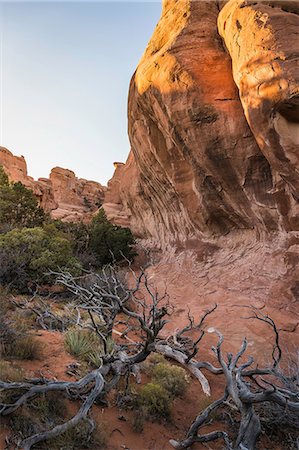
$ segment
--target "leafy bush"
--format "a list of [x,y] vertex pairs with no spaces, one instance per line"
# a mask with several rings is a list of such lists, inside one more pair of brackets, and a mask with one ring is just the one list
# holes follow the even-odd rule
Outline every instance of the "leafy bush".
[[163,364],[167,363],[167,361],[164,356],[158,353],[151,353],[147,359],[142,364],[142,369],[147,375],[152,376],[153,371],[155,367],[159,364]]
[[176,397],[182,395],[186,390],[188,386],[188,380],[186,372],[183,368],[167,363],[158,363],[153,369],[152,374],[154,383],[157,383],[161,386],[167,390],[172,397]]
[[89,247],[95,257],[97,265],[101,267],[106,264],[122,260],[124,256],[130,260],[136,255],[132,247],[135,242],[132,234],[129,229],[116,226],[109,222],[106,217],[104,210],[101,209],[98,214],[94,217],[90,227],[90,236]]
[[170,414],[170,410],[171,400],[170,396],[166,389],[160,385],[156,383],[148,383],[142,387],[140,393],[139,402],[146,412],[149,417],[153,419],[167,418]]
[[100,210],[89,226],[81,222],[77,223],[63,222],[58,220],[53,221],[53,225],[68,238],[71,243],[74,255],[79,259],[84,268],[97,267],[101,267],[106,264],[116,262],[122,260],[124,256],[130,260],[136,255],[132,247],[134,244],[134,239],[129,229],[116,226],[109,222],[106,217],[104,210]]
[[148,416],[147,410],[146,407],[142,406],[137,411],[136,410],[133,416],[133,420],[132,424],[133,430],[137,433],[142,433],[144,428],[144,424]]
[[2,315],[0,323],[0,356],[5,357],[23,359],[35,359],[39,357],[41,348],[40,343],[29,332],[31,322],[28,317],[26,318],[19,313],[14,313],[12,318],[8,310],[6,311],[1,311],[1,302],[0,304],[0,311]]
[[15,304],[11,301],[11,295],[7,286],[6,287],[2,286],[0,286],[0,317],[2,317],[10,311],[14,311],[16,308]]
[[47,217],[43,209],[38,206],[37,200],[32,191],[28,189],[20,182],[14,183],[10,183],[7,176],[4,171],[2,166],[0,166],[0,231],[4,232],[17,227],[32,227],[41,226]]
[[18,411],[11,418],[10,422],[10,426],[14,434],[13,438],[15,437],[17,441],[25,438],[40,432],[41,430],[39,423],[35,420],[31,414],[23,414]]
[[16,229],[0,236],[0,283],[4,285],[9,285],[21,291],[27,291],[29,284],[43,284],[53,282],[53,278],[45,273],[51,270],[65,269],[74,275],[78,275],[81,269],[78,260],[73,256],[70,242],[52,225],[48,225],[43,227]]
[[72,222],[63,222],[59,220],[56,220],[52,222],[59,231],[64,233],[65,237],[70,241],[72,248],[74,256],[78,259],[84,268],[88,269],[91,267],[96,265],[96,260],[94,255],[89,247],[90,235],[90,226],[81,222],[76,223]]

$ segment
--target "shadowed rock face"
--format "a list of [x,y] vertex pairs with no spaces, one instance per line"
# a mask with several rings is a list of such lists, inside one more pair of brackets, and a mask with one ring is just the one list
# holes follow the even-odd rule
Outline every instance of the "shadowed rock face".
[[271,168],[273,184],[272,192],[275,199],[275,206],[279,211],[279,225],[281,229],[292,230],[298,230],[299,220],[299,97],[299,2],[270,1],[258,2],[244,2],[240,0],[230,0],[219,14],[218,23],[219,31],[231,56],[234,79],[239,89],[240,97],[245,114],[253,134],[263,154],[266,158]]
[[37,181],[28,175],[26,162],[23,156],[19,157],[14,155],[4,147],[0,147],[0,162],[11,181],[20,182],[33,191],[38,200],[40,206],[46,211],[50,213],[53,218],[68,221],[89,221],[94,213],[99,207],[102,204],[106,188],[99,183],[82,179],[78,179],[72,171],[57,167],[51,170],[50,179],[40,177]]
[[[164,2],[161,18],[131,81],[128,112],[131,153],[126,164],[117,168],[115,176],[109,184],[107,214],[118,224],[125,216],[136,235],[153,238],[163,245],[172,241],[185,241],[192,237],[224,235],[233,230],[254,228],[258,233],[279,230],[298,230],[298,164],[296,77],[296,50],[291,45],[279,73],[280,81],[274,81],[276,64],[280,67],[283,59],[282,30],[287,19],[294,40],[299,16],[285,11],[279,6],[272,8],[269,2],[243,8],[240,1],[231,0],[227,3],[214,1],[170,1]],[[259,95],[253,92],[253,78],[273,64],[272,81],[266,77]],[[271,11],[278,29],[268,41],[264,38],[270,33],[265,24],[265,10]],[[260,18],[255,27],[256,37],[251,39],[252,30],[241,23],[246,17],[245,9],[249,10],[255,25],[254,13]],[[244,32],[240,46],[240,55],[235,47],[235,34]],[[244,83],[246,68],[248,63],[252,72]],[[281,83],[280,101],[275,97]],[[217,19],[225,44],[218,33]],[[280,61],[274,48],[279,48]],[[220,14],[220,5],[224,6]]]

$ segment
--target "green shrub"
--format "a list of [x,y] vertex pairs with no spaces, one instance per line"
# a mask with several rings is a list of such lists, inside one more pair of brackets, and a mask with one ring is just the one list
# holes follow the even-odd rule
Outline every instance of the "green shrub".
[[0,286],[0,316],[1,318],[10,311],[14,311],[16,308],[15,304],[11,301],[11,295],[8,287]]
[[2,316],[0,323],[0,357],[5,356],[10,353],[9,352],[11,347],[19,336],[15,329],[13,328],[11,323],[8,321],[6,317]]
[[90,235],[90,226],[81,222],[76,223],[72,222],[63,222],[59,220],[56,220],[52,222],[59,231],[64,233],[65,237],[69,240],[72,246],[74,256],[78,259],[84,268],[88,269],[92,266],[95,266],[96,262],[95,257],[89,247]]
[[5,232],[17,227],[32,227],[41,226],[47,217],[43,210],[38,205],[37,200],[32,191],[28,189],[20,182],[14,183],[10,183],[7,176],[4,171],[2,166],[0,166],[0,231]]
[[[64,433],[50,440],[40,442],[38,445],[38,449],[43,450],[71,450],[98,449],[105,448],[107,437],[105,430],[101,425],[101,428],[96,427],[91,434],[90,422],[82,420],[77,426],[68,430]],[[34,434],[44,431],[48,427],[42,424],[39,416],[40,412],[37,408],[37,410],[27,408],[24,412],[17,411],[12,417],[10,423],[13,435],[15,441],[26,438]]]
[[4,356],[13,358],[31,360],[35,359],[39,359],[41,355],[41,345],[39,341],[33,336],[28,334],[19,337],[7,347]]
[[144,428],[144,424],[148,417],[148,413],[146,407],[142,406],[137,409],[139,410],[134,412],[132,425],[133,429],[136,433],[142,433]]
[[65,344],[67,349],[70,354],[76,357],[81,359],[85,359],[94,349],[95,343],[93,337],[90,333],[83,330],[70,329],[70,330],[66,332],[65,337]]
[[22,368],[17,366],[11,362],[10,361],[0,360],[0,377],[1,381],[12,382],[21,382],[24,378],[25,377],[24,372]]
[[151,353],[147,359],[142,364],[142,369],[147,375],[151,376],[154,368],[155,367],[159,364],[163,364],[167,363],[167,361],[164,356],[158,353]]
[[39,423],[34,418],[30,413],[22,413],[18,410],[13,415],[10,420],[10,426],[13,433],[13,437],[16,437],[18,440],[26,438],[42,431]]
[[57,437],[47,441],[43,444],[42,448],[54,450],[68,450],[99,449],[106,448],[107,436],[105,429],[101,423],[100,427],[96,426],[95,430],[90,435],[90,424],[86,421],[82,420],[76,427],[70,429],[64,433]]
[[[11,435],[10,438],[11,443],[18,443],[22,440],[37,433],[43,432],[56,425],[62,423],[67,420],[67,413],[66,406],[60,392],[49,392],[32,400],[13,414],[10,420]],[[40,442],[37,447],[41,450],[71,450],[94,449],[100,449],[106,447],[107,436],[104,425],[97,426],[92,431],[90,422],[86,420],[82,420],[77,426],[68,430],[64,433],[50,440]]]
[[66,270],[70,272],[74,275],[78,275],[81,269],[78,260],[73,257],[71,245],[69,241],[60,233],[56,230],[55,226],[48,225],[44,228],[37,227],[33,228],[16,229],[4,234],[0,235],[0,283],[4,285],[9,285],[19,290],[24,291],[28,289],[29,284],[42,284],[54,282],[53,277],[46,273],[50,270]]
[[98,214],[94,217],[90,227],[90,233],[89,248],[94,255],[96,260],[96,264],[101,267],[106,264],[122,260],[124,256],[130,260],[132,260],[136,253],[134,251],[132,247],[135,242],[131,231],[127,228],[116,226],[107,220],[104,210],[101,209]]
[[153,419],[157,419],[166,418],[170,415],[170,411],[171,399],[169,394],[165,388],[160,385],[156,383],[148,383],[142,387],[139,398],[139,402],[141,407],[143,407],[149,417]]
[[167,390],[172,397],[176,397],[182,395],[186,390],[188,386],[188,380],[186,372],[183,368],[167,363],[158,363],[153,369],[152,373],[153,381],[161,386]]
[[[9,361],[1,360],[0,363],[0,380],[7,382],[20,382],[24,381],[25,374],[22,368],[13,363]],[[15,402],[18,398],[24,391],[17,389],[7,390],[0,391],[0,403],[5,404],[10,404]]]
[[[100,367],[102,364],[102,357],[104,354],[104,348],[99,339],[94,333],[86,330],[78,329],[73,328],[67,331],[65,335],[65,344],[68,352],[77,358],[87,362],[95,367]],[[108,341],[108,350],[113,348],[113,342],[109,343]]]
[[66,416],[66,407],[65,400],[62,393],[57,391],[51,391],[35,398],[28,403],[28,408],[33,408],[35,412],[39,418],[42,422],[56,421]]

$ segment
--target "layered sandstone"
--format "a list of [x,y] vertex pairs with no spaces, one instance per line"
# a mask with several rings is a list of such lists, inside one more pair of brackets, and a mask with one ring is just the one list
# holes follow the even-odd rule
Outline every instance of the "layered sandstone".
[[52,187],[54,197],[58,204],[58,208],[52,211],[52,217],[68,221],[79,221],[83,219],[86,221],[90,220],[94,212],[102,205],[106,188],[97,182],[83,179],[76,177],[74,172],[70,170],[56,167],[51,170],[49,179]]
[[148,276],[161,293],[166,288],[175,310],[168,325],[173,330],[182,325],[189,312],[196,318],[217,302],[217,311],[208,319],[209,325],[222,330],[231,350],[237,350],[243,337],[247,336],[253,353],[270,355],[273,335],[256,321],[243,319],[252,313],[247,309],[251,306],[271,316],[278,326],[283,344],[291,353],[298,346],[299,252],[299,185],[298,88],[299,10],[297,1],[180,1],[169,0],[164,2],[161,18],[133,77],[130,85],[128,117],[131,151],[126,164],[117,166],[114,177],[109,183],[106,199],[110,201],[106,213],[114,222],[120,224],[126,219],[134,233],[153,244],[155,250]]
[[299,70],[299,2],[279,1],[246,2],[239,0],[230,0],[219,14],[218,23],[219,31],[224,40],[232,59],[232,67],[234,80],[239,90],[240,97],[247,121],[256,140],[271,169],[273,206],[279,210],[279,228],[287,230],[298,230],[299,226]]
[[[119,217],[126,217],[133,231],[139,236],[154,238],[162,247],[171,242],[185,242],[192,238],[213,237],[227,234],[233,230],[254,229],[258,234],[281,230],[298,230],[298,148],[297,131],[298,55],[296,49],[299,16],[285,10],[290,2],[256,2],[252,5],[236,0],[227,2],[185,0],[178,2],[170,0],[164,2],[161,18],[131,81],[128,113],[131,150],[127,163],[117,168],[115,175],[109,185],[107,215],[119,223]],[[224,38],[226,46],[218,33],[217,25],[218,15],[220,31]],[[290,33],[284,34],[286,20]],[[233,75],[231,64],[230,54],[233,60]]]
[[4,147],[0,147],[0,162],[11,181],[20,182],[33,191],[38,199],[40,205],[45,211],[50,212],[53,218],[68,221],[89,221],[94,213],[102,204],[106,188],[97,182],[77,178],[73,172],[67,169],[63,169],[58,167],[52,169],[49,179],[40,177],[37,181],[28,175],[26,162],[23,156],[19,157],[14,155]]

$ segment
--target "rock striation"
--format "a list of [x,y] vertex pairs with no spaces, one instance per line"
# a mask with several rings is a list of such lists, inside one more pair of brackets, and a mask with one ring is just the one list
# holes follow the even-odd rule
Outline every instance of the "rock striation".
[[[109,184],[104,207],[108,216],[118,224],[125,220],[137,236],[154,239],[162,248],[171,243],[184,242],[196,238],[222,236],[234,230],[253,229],[259,235],[273,231],[299,230],[298,201],[299,197],[298,130],[298,40],[299,18],[293,2],[273,1],[254,2],[237,0],[219,1],[166,0],[163,4],[162,15],[130,84],[128,114],[131,152],[125,165],[118,166]],[[283,33],[287,22],[288,34]]]
[[237,350],[244,335],[249,337],[252,351],[263,355],[271,353],[272,338],[267,331],[254,321],[244,321],[250,306],[272,316],[281,332],[283,346],[287,343],[291,354],[298,345],[299,251],[299,1],[202,0],[165,0],[163,6],[161,18],[131,81],[128,106],[128,117],[131,151],[125,164],[117,165],[114,176],[109,183],[104,205],[108,217],[117,224],[128,223],[133,232],[154,245],[148,277],[162,293],[166,288],[175,309],[168,326],[174,331],[190,313],[196,318],[217,302],[218,308],[208,324],[222,330],[226,339]]
[[232,59],[232,68],[234,80],[239,90],[239,94],[246,118],[262,153],[268,162],[271,173],[271,195],[268,206],[277,209],[279,218],[277,225],[280,229],[289,230],[299,230],[299,75],[299,2],[280,1],[244,2],[240,0],[230,0],[221,11],[218,18],[218,28]]
[[15,156],[6,148],[0,146],[0,162],[11,181],[20,182],[33,191],[38,200],[40,206],[46,211],[50,213],[53,218],[68,221],[89,221],[95,212],[101,205],[103,201],[106,188],[97,182],[77,178],[74,173],[70,170],[57,167],[53,168],[50,174],[49,179],[45,178],[34,179],[28,175],[27,165],[24,157]]

